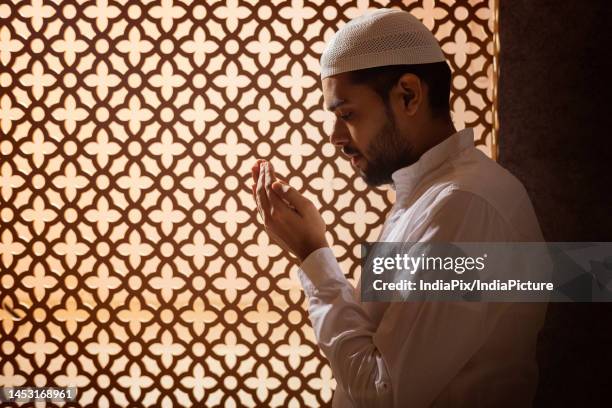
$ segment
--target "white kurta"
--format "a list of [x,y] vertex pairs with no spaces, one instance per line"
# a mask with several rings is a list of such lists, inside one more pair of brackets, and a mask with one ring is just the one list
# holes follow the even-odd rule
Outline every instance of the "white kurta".
[[[330,248],[321,248],[309,255],[300,266],[298,275],[309,301],[308,311],[318,343],[330,363],[337,385],[332,407],[515,407],[530,406],[535,391],[538,369],[534,358],[537,334],[543,322],[547,304],[466,302],[360,302],[360,285],[354,288],[346,279]],[[397,199],[387,218],[378,241],[397,242],[480,242],[503,241],[530,242],[543,240],[533,208],[524,187],[514,176],[474,147],[473,130],[469,128],[458,132],[429,150],[414,164],[392,173]]]

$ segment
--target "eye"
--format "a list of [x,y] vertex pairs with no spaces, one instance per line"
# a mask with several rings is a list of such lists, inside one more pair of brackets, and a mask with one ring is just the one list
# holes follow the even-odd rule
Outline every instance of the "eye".
[[346,121],[347,120],[352,116],[352,113],[347,113],[349,114],[339,115],[339,116],[341,119]]

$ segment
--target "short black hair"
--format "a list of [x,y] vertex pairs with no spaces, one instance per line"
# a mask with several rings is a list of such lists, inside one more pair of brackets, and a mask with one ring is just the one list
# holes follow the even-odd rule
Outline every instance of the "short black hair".
[[387,108],[389,108],[389,93],[392,87],[397,84],[401,76],[407,73],[411,73],[417,76],[427,84],[429,90],[428,94],[430,109],[434,118],[445,118],[450,116],[450,105],[451,71],[447,63],[443,61],[432,63],[408,65],[410,64],[382,66],[352,71],[349,72],[349,81],[353,84],[362,84],[367,85],[375,91],[383,100]]

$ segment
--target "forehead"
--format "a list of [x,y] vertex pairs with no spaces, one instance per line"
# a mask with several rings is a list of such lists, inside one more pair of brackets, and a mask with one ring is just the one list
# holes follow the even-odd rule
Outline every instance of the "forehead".
[[322,87],[324,102],[324,109],[332,111],[338,107],[349,103],[354,104],[358,102],[362,102],[369,96],[368,91],[372,92],[367,86],[361,85],[355,85],[350,82],[347,73],[339,74],[322,79]]
[[343,74],[332,76],[322,79],[322,89],[324,101],[324,108],[327,110],[333,110],[334,106],[335,105],[346,99],[346,92],[347,82],[345,77]]

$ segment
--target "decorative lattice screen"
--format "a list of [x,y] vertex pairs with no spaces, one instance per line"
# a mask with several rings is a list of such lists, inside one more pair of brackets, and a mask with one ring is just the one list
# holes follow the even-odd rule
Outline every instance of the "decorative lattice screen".
[[372,8],[393,6],[408,9],[437,34],[454,72],[452,105],[457,129],[474,125],[482,150],[493,151],[494,7],[487,1],[347,2],[261,1],[58,1],[26,0],[0,4],[0,118],[1,122],[0,209],[0,386],[78,386],[78,406],[124,406],[132,402],[145,406],[188,406],[202,401],[206,406],[329,406],[335,384],[329,367],[316,345],[294,267],[268,238],[256,219],[249,187],[250,168],[257,157],[270,159],[279,173],[319,204],[344,272],[355,283],[359,241],[376,236],[393,196],[388,190],[367,191],[350,166],[326,140],[334,120],[323,109],[317,62],[326,40],[348,20]]

